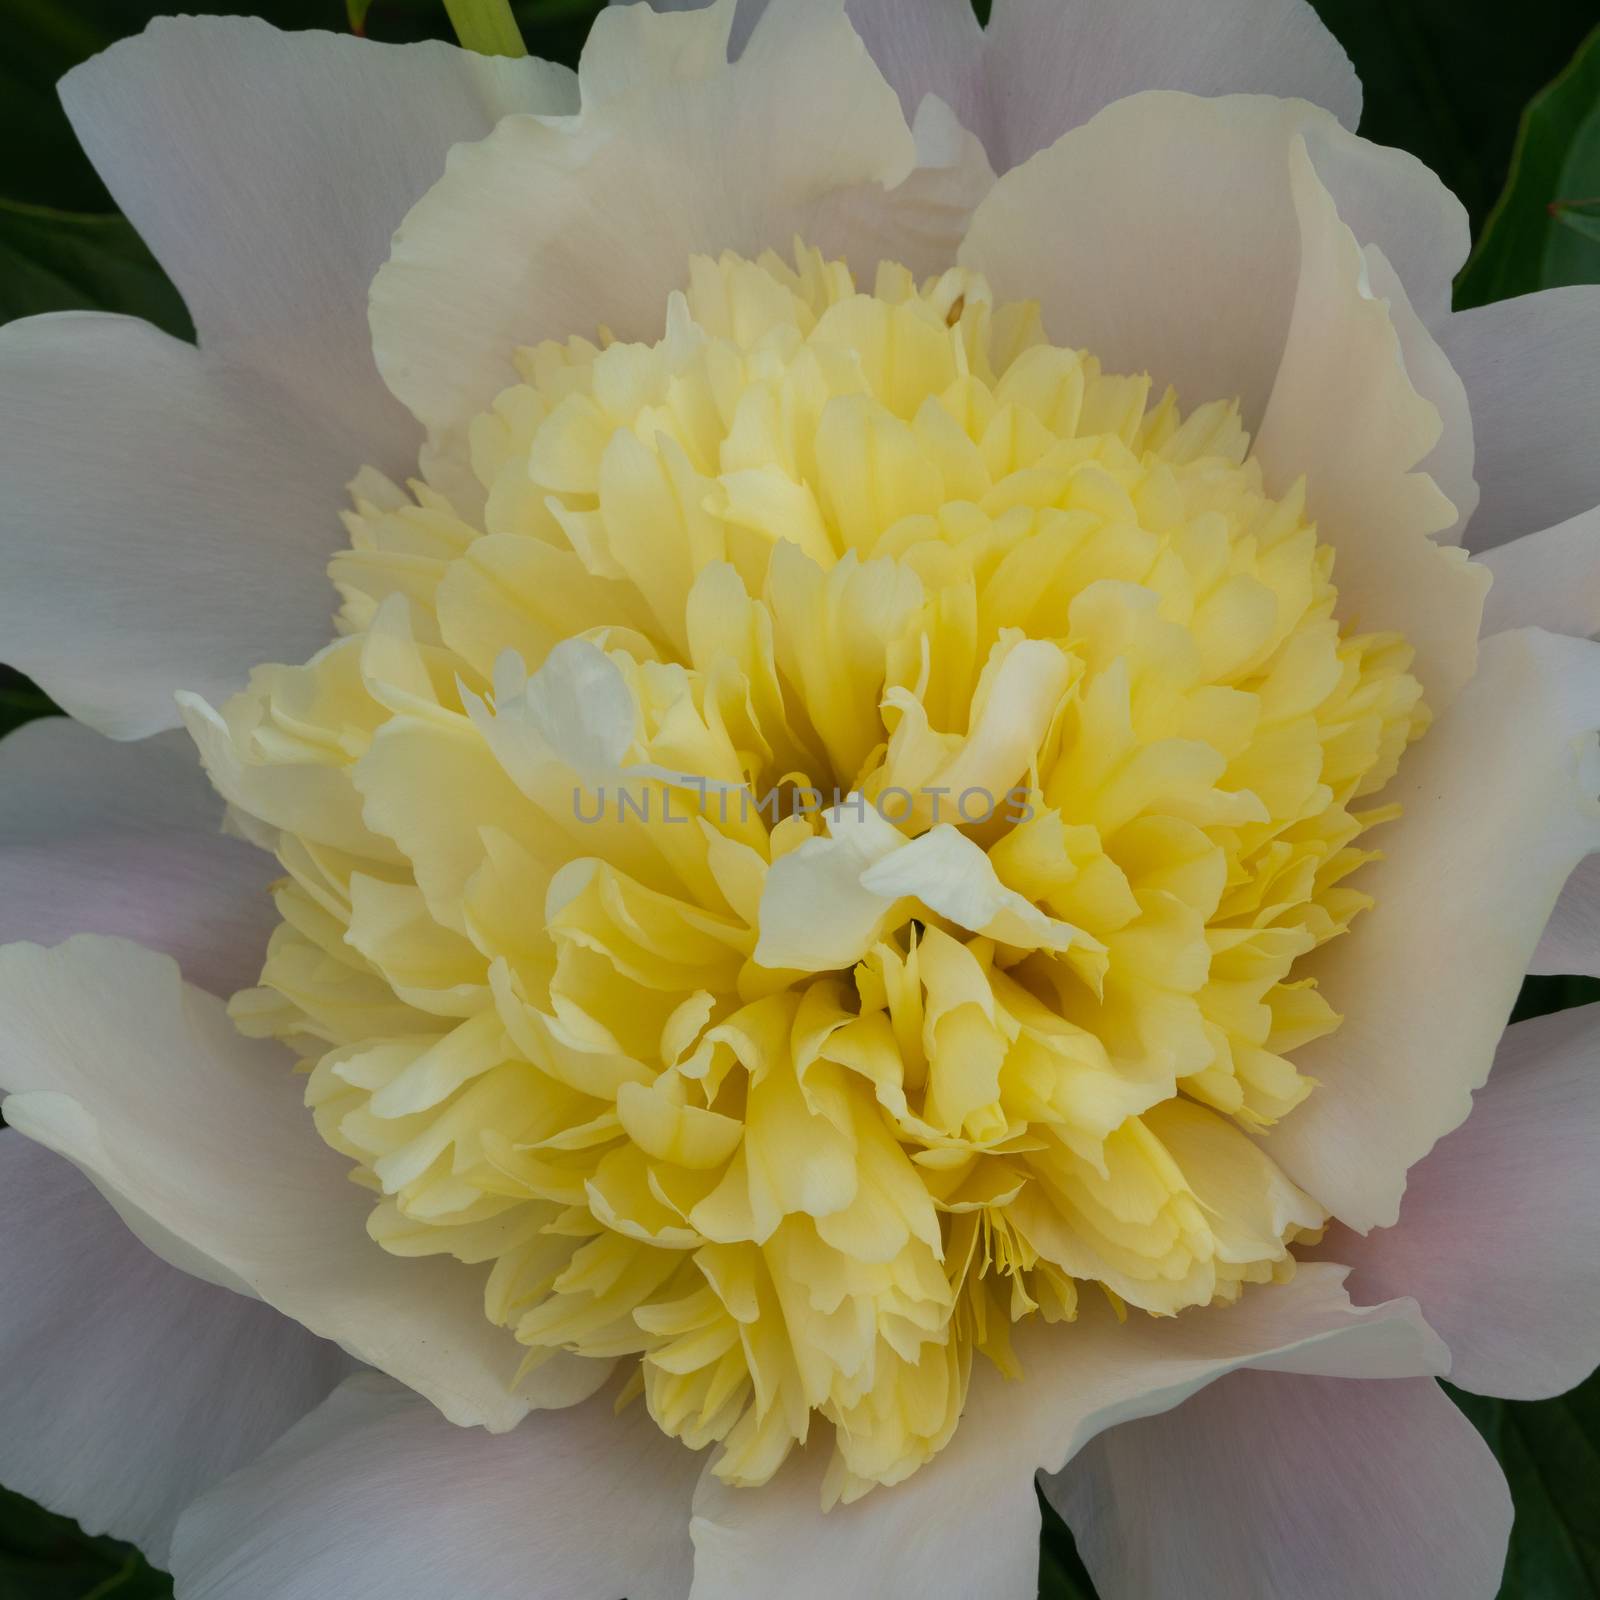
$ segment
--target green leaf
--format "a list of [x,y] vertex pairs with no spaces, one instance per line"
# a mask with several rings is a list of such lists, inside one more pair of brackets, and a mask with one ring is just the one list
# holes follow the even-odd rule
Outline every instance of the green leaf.
[[[58,709],[48,697],[20,674],[7,667],[0,667],[0,737],[30,721],[41,717],[59,714]],[[0,1600],[4,1600],[3,1591],[0,1591]]]
[[462,47],[481,54],[519,58],[527,55],[527,49],[508,0],[443,0],[451,22]]
[[1551,207],[1594,199],[1600,191],[1600,29],[1594,30],[1559,77],[1531,100],[1523,116],[1508,183],[1455,287],[1457,307],[1473,306],[1559,284],[1600,281],[1600,244],[1560,224]]
[[1530,98],[1560,72],[1596,21],[1595,0],[1517,0],[1513,8],[1493,0],[1313,0],[1316,10],[1351,57],[1365,91],[1360,132],[1377,143],[1401,147],[1431,167],[1466,204],[1477,237],[1505,181],[1518,122]]
[[191,326],[182,301],[133,228],[121,216],[76,214],[13,201],[0,201],[0,322],[38,313],[80,309],[105,309],[144,317],[180,337],[188,337]]
[[[1563,226],[1585,238],[1600,241],[1600,211],[1591,211],[1584,207],[1571,205],[1557,205],[1554,209],[1556,220]],[[1552,246],[1556,243],[1556,236],[1552,236]]]
[[1077,1551],[1071,1532],[1041,1492],[1038,1496],[1041,1510],[1041,1536],[1039,1582],[1039,1600],[1096,1600],[1096,1591]]
[[[1546,287],[1600,281],[1600,85],[1597,85],[1596,103],[1571,141],[1558,182],[1558,193],[1550,208],[1555,226],[1548,231],[1543,264],[1543,282]],[[1600,56],[1600,30],[1597,29],[1595,50]]]
[[153,1568],[127,1544],[109,1538],[88,1536],[72,1520],[43,1510],[10,1491],[0,1490],[0,1600],[172,1600],[172,1579]]
[[1591,1600],[1600,1594],[1600,1377],[1600,1373],[1563,1397],[1539,1402],[1511,1402],[1448,1391],[1494,1450],[1507,1477],[1515,1507],[1515,1519],[1500,1600]]

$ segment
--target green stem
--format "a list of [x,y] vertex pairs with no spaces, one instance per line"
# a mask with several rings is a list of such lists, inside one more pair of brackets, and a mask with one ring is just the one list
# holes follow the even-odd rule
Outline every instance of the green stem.
[[508,0],[443,0],[460,44],[465,48],[486,55],[524,57],[528,54]]

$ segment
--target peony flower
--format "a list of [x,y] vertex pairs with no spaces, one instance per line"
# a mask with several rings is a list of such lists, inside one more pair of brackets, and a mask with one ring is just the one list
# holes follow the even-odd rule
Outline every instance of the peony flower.
[[159,23],[67,76],[61,92],[88,153],[188,300],[197,348],[118,316],[36,317],[0,332],[6,652],[72,712],[6,740],[5,928],[3,998],[6,1482],[170,1563],[185,1599],[1033,1595],[1042,1478],[1105,1596],[1492,1595],[1511,1519],[1494,1458],[1434,1380],[1497,1396],[1557,1394],[1595,1362],[1600,1291],[1594,1007],[1505,1028],[1525,971],[1595,971],[1596,878],[1568,875],[1600,842],[1599,290],[1565,289],[1453,316],[1465,215],[1425,168],[1354,135],[1360,92],[1345,58],[1299,0],[1002,5],[985,33],[960,1],[774,0],[755,18],[724,0],[702,11],[604,13],[574,75],[550,65],[191,18]]

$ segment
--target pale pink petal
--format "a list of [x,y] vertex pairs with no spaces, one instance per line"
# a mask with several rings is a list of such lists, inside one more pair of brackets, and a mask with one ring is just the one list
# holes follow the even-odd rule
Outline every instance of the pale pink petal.
[[1452,1350],[1451,1381],[1475,1392],[1528,1400],[1553,1396],[1582,1381],[1600,1360],[1600,1003],[1517,1023],[1506,1032],[1487,1085],[1476,1094],[1471,1116],[1410,1173],[1398,1224],[1363,1237],[1338,1228],[1321,1246],[1322,1255],[1352,1265],[1351,1293],[1364,1302],[1411,1294]]
[[660,1432],[638,1400],[618,1416],[607,1397],[563,1412],[539,1414],[505,1435],[454,1427],[416,1396],[376,1374],[350,1378],[316,1411],[255,1463],[196,1501],[183,1516],[174,1543],[172,1565],[183,1600],[389,1600],[412,1596],[485,1600],[683,1600],[689,1585],[688,1505],[700,1458]]
[[1317,951],[1307,964],[1328,1001],[1345,1019],[1336,1032],[1299,1050],[1295,1063],[1318,1082],[1316,1093],[1272,1131],[1272,1153],[1294,1180],[1357,1230],[1393,1224],[1408,1170],[1468,1115],[1473,1091],[1484,1082],[1527,966],[1568,873],[1600,840],[1600,757],[1592,731],[1600,721],[1600,644],[1521,629],[1485,641],[1477,677],[1407,756],[1384,796],[1405,811],[1373,837],[1385,856],[1364,870],[1360,886],[1376,900],[1348,934]]
[[301,1102],[302,1081],[282,1046],[239,1036],[214,997],[183,985],[173,961],[124,941],[81,935],[51,950],[21,943],[0,948],[0,1073],[6,1122],[80,1166],[144,1243],[174,1265],[216,1284],[255,1295],[313,1331],[419,1390],[455,1421],[510,1428],[535,1404],[570,1405],[603,1383],[608,1364],[559,1357],[533,1374],[534,1390],[512,1390],[522,1347],[483,1315],[484,1272],[443,1257],[409,1260],[385,1253],[365,1232],[372,1196],[348,1180],[347,1161],[322,1142]]
[[1354,1313],[1341,1287],[1341,1272],[1313,1263],[1286,1285],[1246,1293],[1240,1303],[1163,1320],[1134,1315],[1120,1325],[1106,1303],[1085,1302],[1077,1322],[1065,1325],[1021,1324],[1013,1334],[1024,1377],[1011,1383],[980,1361],[956,1436],[934,1460],[905,1482],[822,1513],[819,1498],[830,1447],[825,1432],[759,1491],[729,1488],[707,1472],[696,1491],[693,1530],[696,1552],[694,1600],[813,1600],[820,1595],[916,1595],[922,1600],[1032,1600],[1037,1592],[1039,1514],[1032,1481],[1037,1467],[1055,1473],[1101,1429],[1172,1408],[1227,1372],[1246,1366],[1344,1376],[1403,1377],[1439,1371],[1447,1356],[1408,1300],[1366,1313]]
[[1570,875],[1549,918],[1528,970],[1536,974],[1568,974],[1600,977],[1600,853],[1583,860]]
[[1479,551],[1564,521],[1600,505],[1600,383],[1600,285],[1554,288],[1453,315],[1437,332],[1448,356],[1465,381],[1472,409],[1482,502],[1467,532],[1468,547]]
[[[1206,96],[1253,92],[1307,100],[1326,108],[1353,130],[1360,116],[1361,87],[1348,57],[1305,0],[1211,0],[1201,9],[1188,0],[995,0],[988,31],[979,26],[971,0],[847,0],[847,14],[912,120],[927,94],[937,95],[984,141],[996,171],[1018,164],[1118,98],[1149,89],[1173,89]],[[733,36],[736,54],[768,0],[740,0]],[[699,10],[706,0],[652,0],[657,11]]]
[[138,1544],[156,1564],[163,1564],[177,1515],[196,1493],[248,1461],[321,1401],[350,1367],[346,1356],[264,1305],[176,1271],[138,1242],[75,1167],[8,1128],[0,1131],[0,1404],[0,1482],[72,1518],[93,1533],[110,1533]]
[[27,724],[0,742],[0,944],[23,938],[49,944],[79,932],[125,937],[175,957],[189,981],[223,995],[254,983],[276,915],[267,887],[278,872],[270,857],[221,831],[223,806],[203,774],[190,742],[180,733],[129,744],[116,743],[67,718],[51,717]]
[[996,0],[988,31],[979,28],[970,0],[849,0],[849,15],[911,118],[926,94],[938,94],[983,141],[998,172],[1017,165],[1118,98],[1150,89],[1173,89],[1206,96],[1251,92],[1308,100],[1331,110],[1352,130],[1360,117],[1361,85],[1345,53],[1305,0],[1212,0],[1203,8],[1177,0]]
[[1181,0],[998,0],[987,35],[984,93],[991,122],[984,132],[998,171],[1020,162],[1117,99],[1151,89],[1171,89],[1197,95],[1261,94],[1306,100],[1327,108],[1352,130],[1360,117],[1361,87],[1346,54],[1305,0],[1209,0],[1203,7]]
[[328,32],[281,32],[256,18],[164,17],[67,74],[61,97],[81,141],[107,186],[184,294],[203,348],[213,357],[271,378],[303,408],[343,434],[353,452],[346,476],[368,461],[398,474],[414,468],[416,428],[384,390],[374,365],[366,319],[366,291],[405,212],[441,174],[451,145],[485,136],[503,114],[570,111],[576,99],[571,72],[545,62],[479,55],[436,42],[391,46]]
[[1586,637],[1600,633],[1600,506],[1559,524],[1494,546],[1483,553],[1482,562],[1495,576],[1485,608],[1484,632],[1533,625]]
[[1095,1440],[1045,1491],[1070,1526],[1102,1600],[1342,1600],[1369,1596],[1413,1600],[1491,1600],[1498,1590],[1512,1519],[1510,1496],[1500,1468],[1473,1426],[1432,1381],[1366,1382],[1243,1371],[1224,1379],[1173,1412],[1115,1429]]

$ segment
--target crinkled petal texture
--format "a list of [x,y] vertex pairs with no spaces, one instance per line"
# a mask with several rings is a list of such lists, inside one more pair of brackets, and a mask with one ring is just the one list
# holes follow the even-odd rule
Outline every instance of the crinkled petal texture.
[[365,324],[366,290],[403,215],[440,173],[451,144],[484,136],[507,111],[565,111],[574,99],[570,73],[541,63],[481,57],[440,45],[383,46],[321,33],[286,34],[246,18],[163,19],[67,75],[62,98],[92,160],[185,296],[200,336],[200,351],[131,319],[77,314],[25,319],[0,331],[0,468],[7,581],[0,605],[6,659],[36,677],[70,712],[119,737],[138,737],[176,722],[171,694],[181,686],[226,694],[259,659],[310,650],[327,632],[322,568],[338,537],[330,509],[364,460],[400,467],[415,459],[416,427],[379,381]]
[[1155,1595],[1207,1600],[1293,1595],[1296,1600],[1343,1600],[1356,1595],[1404,1596],[1411,1600],[1488,1600],[1498,1592],[1513,1512],[1501,1469],[1474,1427],[1432,1380],[1376,1383],[1251,1371],[1225,1378],[1174,1412],[1113,1430],[1092,1442],[1059,1477],[1045,1480],[1046,1492],[1071,1527],[1102,1600],[1142,1600]]
[[683,1600],[690,1584],[689,1503],[698,1461],[658,1431],[638,1408],[616,1417],[606,1399],[534,1417],[499,1437],[453,1427],[427,1403],[388,1379],[367,1373],[348,1380],[315,1412],[252,1465],[197,1499],[180,1520],[171,1565],[184,1600],[386,1600],[397,1595],[470,1596],[472,1600],[619,1600]]
[[0,744],[0,944],[25,937],[50,944],[79,931],[124,937],[175,957],[189,981],[224,996],[255,977],[273,920],[268,888],[273,864],[243,840],[222,835],[222,806],[194,761],[192,743],[177,733],[132,744],[115,744],[66,718],[45,718],[18,729]]
[[[7,1123],[80,1166],[144,1243],[172,1264],[211,1282],[257,1296],[314,1332],[413,1385],[456,1421],[510,1427],[529,1407],[511,1392],[516,1363],[482,1317],[481,1275],[449,1262],[403,1263],[376,1246],[362,1228],[367,1204],[344,1176],[344,1163],[306,1135],[298,1088],[277,1048],[240,1038],[213,997],[183,985],[171,960],[122,941],[81,935],[51,950],[18,943],[0,951],[0,1077]],[[545,1403],[569,1402],[596,1388],[606,1372],[600,1363],[573,1363],[575,1370],[546,1373]]]
[[325,1397],[350,1367],[344,1354],[263,1304],[175,1270],[138,1242],[74,1166],[10,1129],[0,1130],[0,1264],[6,1288],[0,1320],[0,1400],[7,1424],[0,1436],[0,1477],[6,1485],[78,1520],[89,1532],[107,1532],[136,1543],[158,1564],[164,1564],[177,1516],[195,1495],[250,1460]]
[[1335,1228],[1319,1252],[1353,1266],[1352,1292],[1361,1301],[1381,1301],[1400,1291],[1415,1296],[1452,1351],[1451,1381],[1475,1392],[1528,1400],[1553,1396],[1582,1381],[1600,1360],[1600,1207],[1594,1155],[1600,1131],[1600,1007],[1590,1005],[1516,1024],[1507,1031],[1488,1085],[1477,1094],[1471,1118],[1410,1173],[1398,1226],[1362,1237]]

